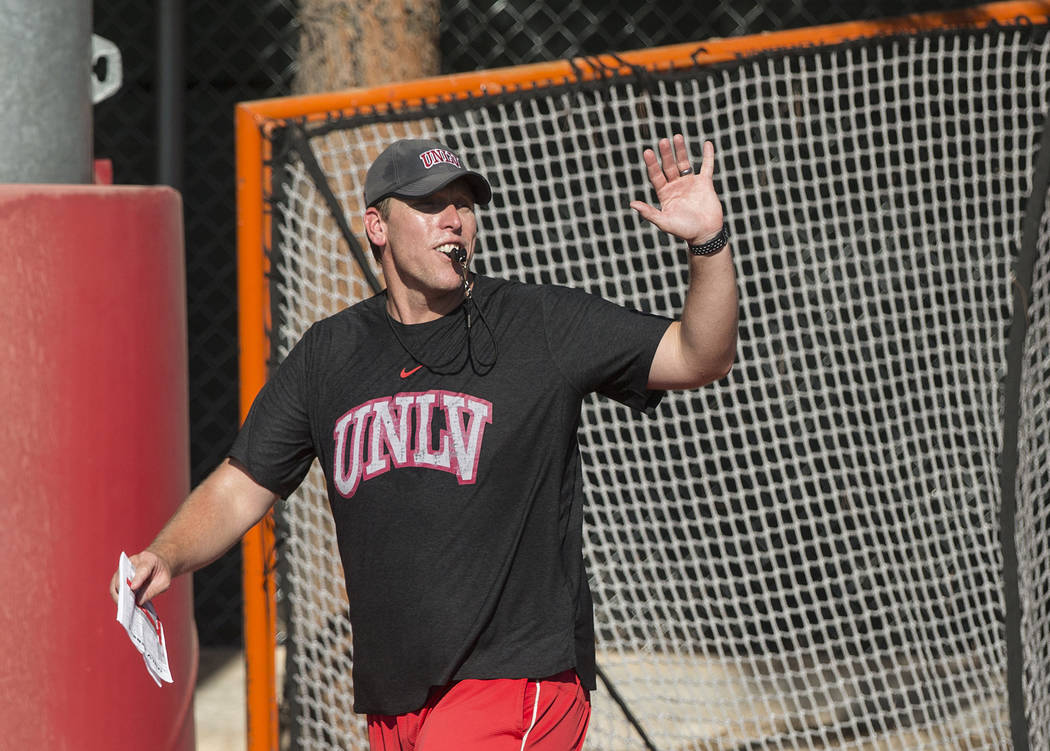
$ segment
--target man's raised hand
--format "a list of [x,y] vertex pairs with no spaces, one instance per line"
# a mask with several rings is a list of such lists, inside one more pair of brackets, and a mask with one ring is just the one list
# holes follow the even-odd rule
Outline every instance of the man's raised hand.
[[711,141],[704,141],[702,162],[699,171],[694,173],[683,134],[675,134],[672,139],[661,139],[658,144],[659,156],[651,148],[643,151],[643,158],[649,178],[659,203],[659,209],[643,201],[633,201],[629,204],[639,215],[662,230],[683,240],[692,245],[698,245],[714,238],[721,230],[723,222],[722,205],[713,184],[715,147]]

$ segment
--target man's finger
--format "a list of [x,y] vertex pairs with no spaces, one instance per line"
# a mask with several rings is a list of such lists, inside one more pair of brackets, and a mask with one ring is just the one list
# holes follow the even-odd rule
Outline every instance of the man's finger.
[[643,152],[643,160],[645,164],[648,176],[654,188],[658,191],[667,181],[667,180],[656,154],[652,149],[647,148]]
[[646,203],[641,201],[632,201],[629,205],[634,210],[645,220],[652,222],[658,213],[658,210]]
[[158,593],[154,591],[151,591],[155,589],[151,582],[150,586],[144,587],[141,591],[137,591],[135,599],[137,605],[143,605],[154,597]]
[[660,160],[660,172],[666,178],[668,178],[668,171],[672,170],[677,174],[677,165],[675,159],[673,146],[671,140],[666,138],[659,139],[658,145]]
[[136,602],[141,605],[167,590],[170,586],[171,580],[164,571],[158,569],[157,574],[151,578],[147,586],[143,587],[141,591],[137,593]]
[[675,134],[673,137],[673,143],[676,167],[681,175],[686,175],[692,172],[692,163],[689,152],[686,146],[683,134]]
[[134,590],[136,590],[142,586],[151,576],[153,572],[153,568],[151,566],[143,565],[135,566],[135,573],[129,582],[129,586]]
[[641,218],[647,221],[655,226],[659,229],[666,232],[670,231],[666,223],[666,218],[663,211],[651,205],[641,201],[632,201],[629,206],[638,213]]
[[703,147],[703,157],[700,174],[708,179],[712,178],[714,169],[714,156],[715,152],[713,143],[709,140],[704,142]]

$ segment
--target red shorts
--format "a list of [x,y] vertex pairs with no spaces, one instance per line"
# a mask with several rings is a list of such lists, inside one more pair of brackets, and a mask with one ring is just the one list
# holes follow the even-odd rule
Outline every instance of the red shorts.
[[433,692],[421,710],[400,715],[367,715],[371,751],[579,751],[582,747],[590,715],[590,700],[574,669],[543,679],[462,680]]

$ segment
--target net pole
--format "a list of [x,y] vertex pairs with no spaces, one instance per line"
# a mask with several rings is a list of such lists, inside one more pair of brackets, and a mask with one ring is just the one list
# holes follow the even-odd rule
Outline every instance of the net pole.
[[[249,108],[239,105],[235,111],[238,224],[238,280],[241,417],[242,422],[252,402],[266,380],[268,356],[268,302],[266,261],[263,240],[265,217],[262,204],[264,147],[259,120]],[[278,747],[275,653],[276,613],[276,584],[272,574],[275,551],[272,511],[242,539],[243,621],[246,680],[247,747],[253,751],[276,751]]]
[[1003,576],[1006,638],[1007,676],[1011,730],[1014,751],[1028,751],[1030,740],[1024,686],[1024,644],[1021,626],[1022,612],[1020,593],[1016,530],[1017,501],[1017,470],[1019,458],[1019,435],[1022,401],[1021,395],[1024,365],[1025,341],[1028,329],[1029,303],[1039,240],[1040,223],[1050,182],[1050,133],[1045,120],[1033,178],[1033,187],[1026,206],[1020,250],[1016,259],[1013,274],[1014,295],[1013,314],[1007,348],[1007,373],[1004,385],[1005,404],[1003,446],[1000,463],[1002,503],[1000,513],[1001,534],[1003,549]]

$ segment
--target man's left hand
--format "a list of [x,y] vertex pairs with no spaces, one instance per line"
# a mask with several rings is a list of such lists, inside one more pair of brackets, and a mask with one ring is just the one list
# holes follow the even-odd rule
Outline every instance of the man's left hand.
[[633,201],[629,204],[639,215],[662,230],[693,245],[698,245],[714,238],[721,230],[723,223],[723,212],[721,202],[714,187],[712,177],[714,169],[714,144],[710,141],[704,141],[702,162],[699,171],[694,173],[683,134],[675,134],[672,139],[661,139],[658,144],[659,156],[651,149],[646,149],[642,154],[649,178],[659,203],[659,209],[642,201]]

